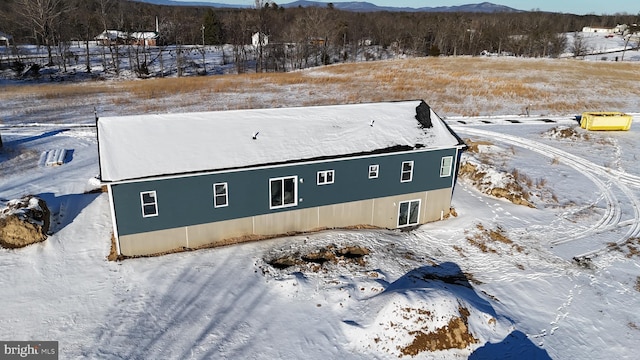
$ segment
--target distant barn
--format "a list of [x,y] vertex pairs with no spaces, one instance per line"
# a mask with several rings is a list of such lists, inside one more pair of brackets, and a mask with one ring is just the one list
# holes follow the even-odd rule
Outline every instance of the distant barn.
[[151,31],[131,32],[132,33],[116,30],[105,30],[94,38],[99,44],[104,46],[115,45],[125,45],[148,46],[156,46],[159,35],[158,32]]

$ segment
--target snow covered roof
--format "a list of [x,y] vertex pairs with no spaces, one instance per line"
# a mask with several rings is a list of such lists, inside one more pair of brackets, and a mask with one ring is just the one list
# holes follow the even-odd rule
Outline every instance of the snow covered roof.
[[141,31],[128,33],[123,31],[115,30],[106,30],[101,33],[94,38],[97,40],[107,40],[126,39],[130,38],[135,39],[154,39],[158,38],[158,33],[151,31]]
[[[460,141],[434,112],[420,100],[411,101],[287,108],[279,108],[167,114],[150,114],[116,117],[106,117],[98,119],[98,135],[101,181],[118,181],[173,174],[220,170],[315,159],[322,157],[345,156],[383,150],[400,146],[412,148],[419,147],[430,148],[453,147],[460,145]],[[425,129],[417,119],[417,109],[420,104],[430,113],[433,126]]]
[[106,30],[101,33],[94,38],[97,40],[108,40],[125,39],[129,36],[126,32],[117,30]]
[[130,37],[134,39],[157,39],[159,35],[155,32],[149,31],[144,31],[142,32],[133,32],[129,34]]

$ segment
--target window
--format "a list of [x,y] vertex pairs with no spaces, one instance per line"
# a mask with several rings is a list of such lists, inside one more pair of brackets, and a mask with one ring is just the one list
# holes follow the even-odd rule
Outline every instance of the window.
[[379,165],[375,164],[377,165],[369,165],[368,177],[369,179],[378,178],[379,169]]
[[142,212],[143,217],[152,217],[158,215],[157,200],[156,191],[147,191],[140,193]]
[[406,161],[402,163],[401,182],[408,182],[412,181],[413,168],[414,162],[412,161]]
[[401,202],[399,204],[398,227],[402,227],[414,225],[417,225],[418,223],[420,208],[420,200],[413,200],[409,201]]
[[286,177],[270,179],[270,208],[273,209],[293,206],[297,206],[297,176],[293,176],[289,177]]
[[335,171],[333,170],[327,170],[325,171],[321,171],[317,172],[317,185],[332,184],[334,181],[334,175]]
[[214,193],[214,206],[215,208],[228,206],[228,186],[226,182],[224,183],[217,183],[213,185]]
[[447,177],[451,175],[452,160],[452,156],[448,156],[442,158],[441,162],[440,177]]

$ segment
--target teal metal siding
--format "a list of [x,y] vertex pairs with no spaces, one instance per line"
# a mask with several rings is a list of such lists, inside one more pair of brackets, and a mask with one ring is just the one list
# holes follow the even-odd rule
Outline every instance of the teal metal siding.
[[[447,188],[452,187],[455,170],[449,177],[440,177],[440,167],[442,156],[452,156],[456,160],[456,148],[440,150],[410,152],[398,154],[381,154],[376,156],[308,163],[300,163],[283,166],[152,180],[112,185],[113,202],[119,235],[126,235],[272,213],[396,195]],[[274,210],[269,208],[269,179],[286,176],[298,176],[298,206]],[[140,192],[156,190],[159,216],[143,218],[140,203]],[[228,182],[228,206],[220,208],[213,207],[213,183]],[[413,178],[411,182],[400,183],[402,161],[414,161]],[[316,173],[324,170],[335,170],[334,184],[317,185]],[[368,179],[368,167],[374,164],[379,164],[379,177],[374,179]]]

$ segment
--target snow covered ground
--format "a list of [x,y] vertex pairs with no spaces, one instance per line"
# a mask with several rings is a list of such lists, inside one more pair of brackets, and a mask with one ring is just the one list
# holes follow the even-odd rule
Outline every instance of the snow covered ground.
[[[107,195],[95,192],[98,169],[96,135],[83,106],[60,109],[54,98],[47,104],[21,105],[21,109],[4,110],[5,121],[0,127],[4,147],[0,152],[0,205],[30,193],[45,199],[52,212],[52,234],[46,241],[17,250],[0,249],[0,340],[59,340],[60,359],[246,359],[382,359],[404,357],[439,359],[583,359],[634,358],[640,348],[640,171],[640,114],[635,113],[633,126],[629,132],[588,132],[579,128],[573,114],[549,117],[500,116],[446,119],[459,135],[479,143],[477,151],[468,151],[463,160],[480,164],[495,185],[516,173],[535,207],[521,206],[483,193],[483,189],[461,178],[452,199],[457,216],[408,231],[384,230],[332,230],[233,246],[116,262],[107,261],[112,230]],[[370,253],[358,261],[302,262],[282,270],[269,264],[274,258],[293,257],[352,246],[367,248]],[[42,153],[54,149],[67,149],[68,162],[56,167],[41,166]],[[56,119],[47,117],[46,107],[56,109]],[[19,126],[33,118],[40,119],[38,124]],[[112,111],[126,114],[127,104]]]
[[612,34],[581,32],[575,33],[568,33],[567,36],[569,48],[572,48],[576,35],[582,38],[587,55],[583,59],[595,61],[640,61],[640,51],[638,51],[639,41],[637,35],[628,41],[622,35]]

